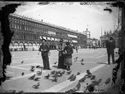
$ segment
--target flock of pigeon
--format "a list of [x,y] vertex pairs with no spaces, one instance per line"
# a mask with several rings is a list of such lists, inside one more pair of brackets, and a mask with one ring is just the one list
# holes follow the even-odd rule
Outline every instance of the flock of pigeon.
[[[80,90],[81,88],[82,83],[85,83],[87,84],[86,85],[86,87],[83,87],[86,89],[82,92],[85,93],[87,92],[91,93],[95,91],[96,91],[100,92],[98,91],[102,92],[94,87],[97,86],[99,87],[101,82],[102,82],[102,79],[98,79],[97,81],[95,74],[94,76],[90,71],[91,70],[86,70],[86,75],[81,79],[80,79],[75,87],[67,91],[64,92],[67,94],[71,94],[76,92]],[[108,85],[111,81],[111,79],[110,78],[106,79],[106,81],[101,85],[105,86],[103,85]],[[91,82],[91,84],[89,84],[87,83],[86,82],[86,81],[88,78]]]
[[[75,92],[80,90],[81,86],[82,83],[85,82],[86,79],[90,79],[92,83],[90,84],[87,83],[86,86],[86,90],[85,88],[84,92],[88,91],[89,92],[93,92],[95,90],[95,86],[99,86],[100,82],[101,84],[102,79],[96,80],[96,76],[91,73],[90,70],[86,70],[86,74],[83,78],[79,80],[77,84],[74,88],[64,92],[67,94],[71,94]],[[62,77],[64,74],[69,75],[70,75],[67,79],[67,80],[74,81],[76,80],[77,75],[78,75],[82,74],[79,72],[78,71],[76,75],[72,73],[72,72],[71,70],[67,71],[63,70],[63,71],[52,70],[52,71],[43,77],[45,78],[43,79],[50,80],[53,82],[57,82],[59,77]],[[40,81],[42,74],[42,72],[43,68],[39,65],[35,66],[31,66],[30,70],[31,72],[35,72],[35,70],[36,68],[41,70],[37,71],[36,72],[36,73],[27,79],[32,80],[37,82],[36,84],[32,86],[32,88],[37,89],[39,89],[40,85]],[[110,84],[110,78],[108,78],[105,82],[104,84],[107,85],[109,82]],[[84,59],[81,59],[80,61],[81,65],[84,65]],[[78,57],[75,57],[74,60],[74,62],[77,62],[78,61]],[[21,64],[25,63],[23,62],[25,61],[21,61]],[[22,77],[24,74],[24,72],[22,72]],[[58,62],[53,63],[55,64]]]

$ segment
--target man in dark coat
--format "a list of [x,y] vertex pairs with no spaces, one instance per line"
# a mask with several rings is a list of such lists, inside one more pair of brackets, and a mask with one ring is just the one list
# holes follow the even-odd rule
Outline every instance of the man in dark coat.
[[106,45],[108,57],[108,64],[110,64],[110,56],[112,56],[112,63],[115,63],[114,56],[115,43],[115,39],[114,41],[113,37],[111,37],[106,41]]
[[42,45],[40,45],[39,52],[40,50],[43,61],[43,65],[44,69],[50,70],[49,59],[48,55],[49,51],[50,50],[48,45],[47,44],[46,40],[44,39],[42,39]]

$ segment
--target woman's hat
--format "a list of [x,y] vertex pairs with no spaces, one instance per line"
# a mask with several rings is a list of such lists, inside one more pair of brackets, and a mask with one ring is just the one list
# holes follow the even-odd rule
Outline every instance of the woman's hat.
[[66,42],[66,45],[70,45],[70,42]]
[[62,40],[61,38],[59,42],[63,42],[63,38]]

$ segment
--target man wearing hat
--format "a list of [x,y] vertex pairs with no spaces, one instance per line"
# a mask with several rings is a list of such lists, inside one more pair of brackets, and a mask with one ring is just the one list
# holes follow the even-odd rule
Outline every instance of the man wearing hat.
[[114,56],[115,43],[115,39],[114,41],[113,37],[108,37],[106,43],[107,52],[108,56],[108,64],[110,64],[110,56],[112,56],[112,63],[115,63]]
[[39,50],[41,53],[41,54],[43,61],[43,65],[44,69],[50,70],[49,59],[48,55],[49,51],[50,50],[48,45],[47,44],[46,40],[44,39],[40,40],[42,41],[42,46],[41,44]]

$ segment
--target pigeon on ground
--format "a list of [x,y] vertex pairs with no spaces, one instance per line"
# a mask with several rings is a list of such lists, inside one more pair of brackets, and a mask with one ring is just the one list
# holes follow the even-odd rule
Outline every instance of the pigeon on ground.
[[72,71],[67,71],[67,75],[71,74]]
[[36,68],[40,68],[42,66],[38,65],[37,64]]
[[51,74],[55,74],[57,72],[55,70],[51,72]]
[[83,78],[78,81],[80,82],[84,82],[86,79],[86,77],[83,77]]
[[29,80],[33,80],[35,78],[35,74],[29,78]]
[[71,94],[75,93],[76,90],[75,89],[71,89],[67,91],[65,91],[65,94]]
[[63,71],[62,74],[65,74],[65,71]]
[[77,75],[80,75],[80,72],[77,72]]
[[91,84],[87,86],[87,90],[91,93],[95,90],[95,88],[93,84]]
[[35,68],[34,70],[35,66],[31,66],[31,67],[30,71],[33,72],[34,72]]
[[92,81],[92,84],[95,85],[99,85],[101,83],[102,79],[97,80],[99,81]]
[[86,70],[87,75],[86,76],[87,78],[91,78],[92,74],[90,71],[91,70]]
[[90,79],[93,80],[95,80],[96,76],[94,75],[92,75]]
[[81,86],[80,81],[79,81],[75,88],[76,88],[77,92],[79,90]]
[[42,75],[42,71],[37,71],[37,75],[40,76]]
[[107,80],[106,78],[105,85],[106,85],[110,83],[111,79],[109,77]]
[[35,80],[33,81],[39,81],[41,79],[38,77],[33,79]]
[[22,72],[21,74],[23,77],[24,73],[24,72]]
[[59,71],[57,73],[58,78],[59,76],[60,78],[63,74]]
[[84,60],[85,59],[81,59],[80,62],[83,62]]
[[57,64],[57,60],[56,62],[53,63],[56,64]]
[[75,75],[73,74],[67,79],[69,80]]
[[75,63],[78,59],[78,57],[75,57],[74,60]]
[[44,77],[47,79],[49,79],[50,75],[49,74]]
[[75,75],[69,80],[71,81],[75,81],[76,77]]
[[38,89],[40,85],[39,81],[37,84],[32,86],[34,89]]
[[52,77],[55,79],[52,79],[52,82],[57,82],[58,78],[57,80],[57,77]]
[[76,79],[76,75],[72,74],[74,75],[72,75],[68,78],[70,81],[74,81]]
[[21,64],[25,63],[23,62],[25,61],[21,61]]

